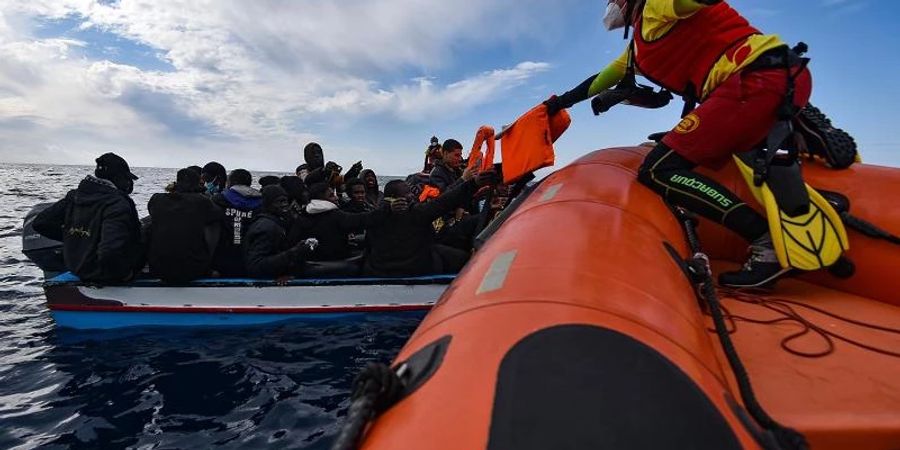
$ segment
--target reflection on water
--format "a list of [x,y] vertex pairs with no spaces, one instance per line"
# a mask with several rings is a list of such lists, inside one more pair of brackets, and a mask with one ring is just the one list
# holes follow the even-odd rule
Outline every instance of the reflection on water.
[[[49,174],[45,165],[0,165],[0,177],[8,182],[0,190],[4,210],[0,214],[0,343],[0,439],[0,448],[208,448],[327,448],[348,403],[349,387],[356,372],[369,361],[389,361],[421,320],[421,313],[365,316],[337,323],[291,322],[266,327],[89,331],[57,330],[44,306],[40,272],[21,255],[21,220],[34,203],[59,199],[90,170],[83,167],[57,167]],[[148,197],[167,183],[174,173],[164,169],[135,169],[140,177],[134,197],[139,209],[145,211]]]

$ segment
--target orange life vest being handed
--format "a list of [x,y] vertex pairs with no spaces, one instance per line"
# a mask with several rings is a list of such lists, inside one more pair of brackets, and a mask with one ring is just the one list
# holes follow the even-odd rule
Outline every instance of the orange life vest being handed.
[[680,20],[664,35],[652,41],[644,40],[642,32],[643,17],[639,15],[634,25],[635,62],[640,73],[655,83],[679,95],[692,95],[699,98],[701,91],[705,85],[708,75],[719,59],[731,49],[745,41],[748,37],[760,33],[757,29],[751,26],[748,21],[726,3],[722,2],[717,5],[703,8],[687,18]]
[[550,118],[546,106],[541,104],[526,113],[515,121],[511,127],[505,130],[501,138],[501,146],[504,184],[511,184],[526,174],[547,166],[553,165],[555,161],[555,155],[553,144],[565,131],[571,123],[571,118],[566,110],[561,110]]

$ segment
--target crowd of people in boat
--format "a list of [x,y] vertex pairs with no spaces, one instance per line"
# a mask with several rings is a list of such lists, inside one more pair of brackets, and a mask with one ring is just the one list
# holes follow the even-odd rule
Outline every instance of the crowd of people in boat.
[[474,237],[508,203],[509,187],[500,184],[497,170],[479,170],[475,163],[469,167],[463,157],[463,146],[456,140],[431,138],[422,171],[381,185],[374,171],[357,162],[346,171],[334,161],[326,161],[322,147],[315,142],[304,146],[304,161],[291,176],[260,176],[257,189],[250,171],[240,168],[229,171],[218,161],[177,170],[175,181],[151,197],[147,206],[149,216],[141,220],[131,196],[136,177],[125,160],[112,152],[96,158],[96,169],[62,199],[38,214],[32,225],[37,233],[62,242],[66,268],[85,282],[120,283],[148,274],[174,284],[212,277],[264,279],[370,277],[403,277],[457,273],[472,255]]

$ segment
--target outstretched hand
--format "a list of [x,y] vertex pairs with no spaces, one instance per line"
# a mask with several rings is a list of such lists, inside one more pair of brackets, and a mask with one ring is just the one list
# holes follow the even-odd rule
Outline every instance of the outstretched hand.
[[479,168],[479,164],[474,164],[476,165],[469,166],[464,170],[461,177],[463,181],[468,181],[472,179],[479,174],[480,170]]
[[565,108],[562,104],[561,100],[558,96],[554,94],[549,98],[542,103],[547,107],[548,115],[553,116]]

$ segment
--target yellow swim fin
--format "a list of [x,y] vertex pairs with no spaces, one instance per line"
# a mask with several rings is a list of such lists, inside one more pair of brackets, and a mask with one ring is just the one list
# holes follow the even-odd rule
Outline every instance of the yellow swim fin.
[[849,247],[847,234],[841,219],[830,203],[817,192],[802,181],[799,166],[795,161],[792,166],[771,166],[764,182],[757,186],[754,180],[753,159],[753,152],[733,156],[740,171],[754,196],[765,208],[773,242],[778,259],[782,267],[809,271],[828,267],[834,264]]

